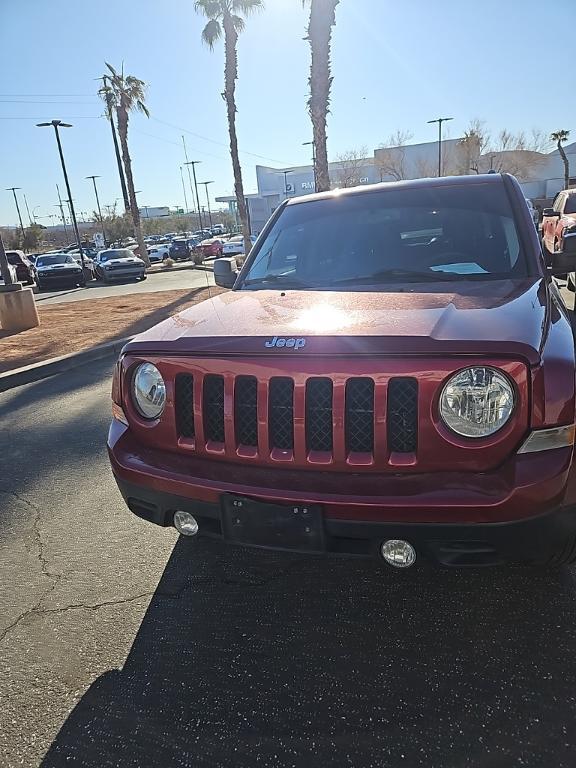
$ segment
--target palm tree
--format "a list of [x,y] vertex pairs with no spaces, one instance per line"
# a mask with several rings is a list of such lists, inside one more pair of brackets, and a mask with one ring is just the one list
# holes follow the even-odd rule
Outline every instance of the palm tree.
[[328,164],[326,126],[332,80],[330,68],[330,52],[332,29],[336,22],[335,10],[340,0],[310,0],[310,14],[306,40],[310,43],[311,55],[311,62],[309,83],[310,91],[308,107],[313,129],[314,161],[315,183],[317,191],[328,191],[330,187]]
[[100,94],[104,101],[106,106],[106,116],[110,123],[115,153],[124,203],[125,211],[128,212],[130,208],[128,195],[121,157],[114,124],[114,114],[115,110],[114,99],[112,89],[107,87],[107,75],[102,76],[103,85]]
[[241,14],[247,15],[264,7],[264,0],[195,0],[195,10],[208,17],[208,21],[202,32],[202,40],[212,49],[217,41],[224,35],[225,63],[224,75],[225,89],[222,95],[226,102],[231,156],[234,176],[235,195],[243,234],[245,255],[251,250],[250,230],[246,200],[244,194],[236,131],[236,114],[235,89],[238,76],[237,55],[237,43],[239,34],[245,28],[245,21]]
[[149,267],[150,265],[146,247],[144,243],[132,172],[132,163],[128,146],[128,135],[129,113],[135,110],[149,116],[149,112],[144,101],[145,97],[146,85],[142,80],[130,75],[124,75],[123,69],[119,74],[110,64],[106,63],[111,75],[106,75],[109,85],[105,85],[99,90],[99,94],[105,102],[115,109],[127,187],[132,218],[140,256]]
[[568,159],[563,147],[562,143],[568,140],[570,133],[568,130],[560,130],[552,133],[550,139],[557,143],[557,147],[563,161],[564,167],[564,188],[568,190],[569,184],[570,172]]

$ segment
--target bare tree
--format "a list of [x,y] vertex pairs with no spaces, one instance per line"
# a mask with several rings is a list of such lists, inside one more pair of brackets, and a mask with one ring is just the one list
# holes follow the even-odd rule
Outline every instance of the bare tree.
[[337,168],[334,172],[334,181],[333,186],[343,188],[348,188],[359,185],[363,176],[362,172],[369,161],[367,160],[368,150],[366,146],[355,149],[351,149],[341,154],[336,157]]
[[394,181],[399,181],[407,178],[406,157],[405,145],[411,140],[412,134],[408,131],[398,129],[391,134],[375,153],[375,163],[380,175],[380,181],[383,181],[385,177],[391,177]]
[[549,151],[551,142],[550,136],[543,130],[536,128],[532,128],[531,135],[528,145],[528,149],[536,152],[545,153]]
[[432,161],[421,156],[415,160],[415,167],[418,178],[426,178],[433,177],[437,175],[437,165]]

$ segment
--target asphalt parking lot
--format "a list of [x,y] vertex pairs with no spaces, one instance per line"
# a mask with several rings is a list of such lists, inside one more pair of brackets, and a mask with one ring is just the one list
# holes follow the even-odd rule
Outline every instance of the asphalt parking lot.
[[211,766],[331,766],[544,767],[573,766],[576,761],[576,592],[573,570],[548,573],[514,568],[462,571],[413,571],[401,575],[376,563],[240,550],[208,541],[178,539],[174,531],[157,529],[128,513],[111,477],[104,446],[109,416],[110,362],[97,362],[69,374],[22,387],[0,395],[1,442],[0,491],[0,766],[15,766]]
[[100,281],[90,281],[85,288],[76,288],[53,291],[44,291],[35,294],[37,303],[42,306],[58,303],[105,298],[130,294],[203,287],[209,285],[214,285],[212,262],[207,262],[200,266],[185,263],[173,271],[156,271],[149,273],[147,279],[143,281],[123,281],[110,284],[104,284]]

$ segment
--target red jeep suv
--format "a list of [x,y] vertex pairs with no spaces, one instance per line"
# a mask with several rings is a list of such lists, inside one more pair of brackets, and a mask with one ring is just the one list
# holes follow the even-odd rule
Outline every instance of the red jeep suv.
[[113,381],[113,417],[108,445],[114,475],[129,508],[138,516],[188,535],[205,534],[243,545],[312,552],[377,556],[393,566],[407,567],[422,557],[447,565],[486,565],[511,560],[551,566],[576,559],[576,476],[572,467],[575,426],[575,353],[571,325],[552,275],[573,270],[576,256],[565,251],[547,265],[522,192],[513,176],[492,174],[374,185],[288,200],[275,211],[239,273],[233,259],[220,259],[217,283],[234,287],[172,318],[130,341],[123,349]]

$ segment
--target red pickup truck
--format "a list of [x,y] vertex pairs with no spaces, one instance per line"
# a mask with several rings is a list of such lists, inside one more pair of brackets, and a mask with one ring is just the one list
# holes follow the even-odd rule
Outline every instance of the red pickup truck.
[[[576,189],[560,191],[555,198],[552,208],[543,209],[542,234],[543,247],[546,254],[550,255],[568,250],[576,251]],[[576,285],[574,272],[568,274],[568,287],[575,291]]]
[[576,475],[572,466],[575,430],[575,354],[571,325],[552,275],[573,269],[576,256],[559,252],[547,265],[519,184],[511,176],[493,174],[374,185],[288,200],[275,211],[239,273],[232,259],[218,259],[217,283],[234,287],[172,318],[131,340],[123,350],[113,380],[113,417],[107,444],[115,478],[130,510],[142,518],[186,535],[203,534],[241,545],[378,558],[393,566],[406,567],[423,558],[449,566],[495,564],[509,560],[552,566],[576,559]]

